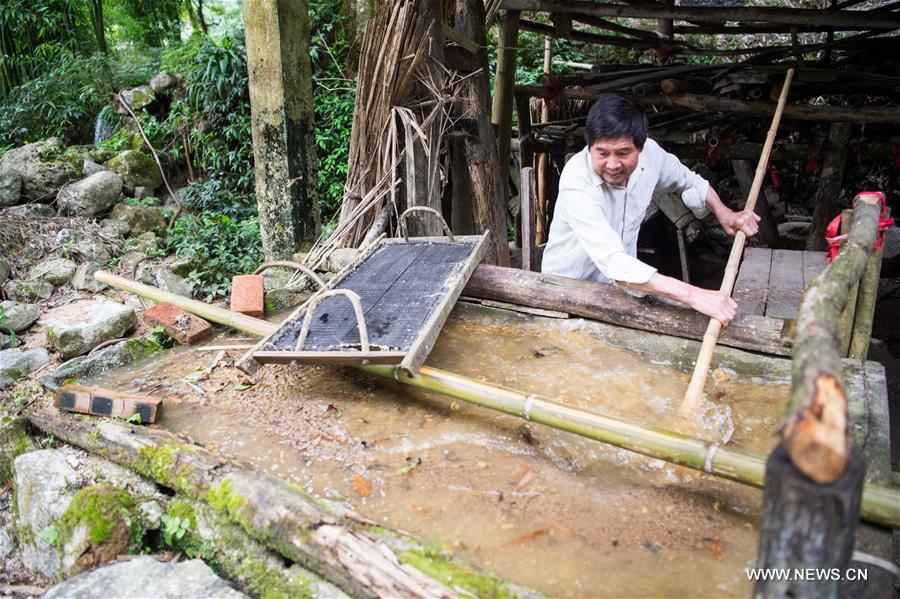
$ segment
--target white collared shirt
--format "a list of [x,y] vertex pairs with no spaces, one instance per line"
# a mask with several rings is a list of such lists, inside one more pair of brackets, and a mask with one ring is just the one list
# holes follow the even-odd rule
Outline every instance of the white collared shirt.
[[653,140],[647,139],[625,189],[611,185],[593,171],[588,146],[568,161],[561,174],[558,197],[542,262],[542,272],[580,279],[609,283],[615,281],[640,284],[647,282],[656,270],[636,258],[638,233],[646,210],[655,190],[680,193],[686,206],[700,219],[708,214],[705,200],[709,185],[707,181],[683,165],[677,157],[665,151]]

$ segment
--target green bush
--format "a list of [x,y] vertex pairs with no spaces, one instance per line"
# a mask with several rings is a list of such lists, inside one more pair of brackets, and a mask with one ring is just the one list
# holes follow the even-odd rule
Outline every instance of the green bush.
[[261,243],[258,220],[255,216],[238,220],[224,214],[205,213],[198,215],[186,215],[179,218],[167,233],[166,244],[178,257],[188,260],[195,265],[186,278],[194,284],[195,294],[204,294],[207,301],[227,295],[230,289],[232,275],[252,273],[262,260]]
[[227,188],[218,178],[208,178],[192,182],[184,191],[181,200],[183,206],[196,212],[217,212],[235,218],[247,218],[256,214],[255,195],[238,193]]

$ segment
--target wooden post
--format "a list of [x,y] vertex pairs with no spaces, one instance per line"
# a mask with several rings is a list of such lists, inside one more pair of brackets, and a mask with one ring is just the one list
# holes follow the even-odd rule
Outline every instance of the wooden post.
[[[847,301],[837,321],[836,327],[836,331],[838,342],[838,351],[840,356],[845,357],[849,355],[849,350],[857,302],[859,285],[858,281],[854,281],[849,289]],[[842,211],[840,235],[845,235],[849,233],[853,217],[853,210],[848,209]]]
[[243,17],[245,26],[257,200],[263,249],[267,260],[288,259],[305,245],[313,243],[319,234],[320,220],[316,189],[315,129],[313,120],[312,83],[308,44],[309,36],[306,0],[247,0],[243,5]]
[[509,173],[511,157],[511,133],[518,37],[519,11],[500,10],[500,16],[495,84],[492,108],[492,123],[497,127],[497,146],[504,203],[508,203],[509,189]]
[[[787,579],[756,581],[753,595],[766,598],[810,597],[833,598],[847,595],[847,581],[840,580],[851,560],[859,516],[865,466],[863,458],[856,449],[852,451],[848,471],[835,482],[824,485],[816,484],[792,464],[784,443],[780,443],[767,460],[763,504],[763,521],[760,534],[757,568],[787,570],[791,573]],[[839,572],[840,576],[825,578],[818,575],[824,571],[830,573]],[[805,576],[807,569],[813,569],[814,575]]]
[[864,272],[859,284],[853,326],[848,353],[848,357],[861,360],[866,359],[872,328],[873,319],[877,298],[878,284],[883,254],[883,245],[869,256]]
[[509,249],[507,243],[507,208],[504,202],[495,135],[490,119],[490,92],[488,79],[484,6],[482,0],[453,0],[451,22],[455,31],[474,43],[479,48],[473,57],[477,70],[466,78],[460,86],[463,110],[474,123],[473,135],[467,136],[465,147],[466,154],[465,163],[468,169],[472,188],[475,227],[477,232],[491,231],[491,239],[485,258],[485,263],[509,266]]
[[521,232],[522,262],[522,270],[536,271],[534,242],[535,234],[534,202],[536,191],[536,184],[533,167],[523,167],[520,173],[520,210]]
[[[544,229],[549,220],[546,215],[548,202],[547,195],[547,169],[550,155],[546,152],[541,152],[538,157],[537,171],[536,206],[536,234],[535,243],[540,244],[546,242],[548,232]],[[545,36],[544,54],[543,61],[544,72],[548,74],[552,71],[552,60],[553,38],[549,36]],[[541,105],[540,123],[550,121],[548,101],[544,100]]]
[[829,131],[828,146],[828,151],[820,174],[819,183],[814,201],[813,223],[806,240],[806,250],[821,251],[825,249],[825,231],[829,222],[840,212],[839,200],[849,148],[849,142],[853,129],[853,125],[845,122],[832,123]]

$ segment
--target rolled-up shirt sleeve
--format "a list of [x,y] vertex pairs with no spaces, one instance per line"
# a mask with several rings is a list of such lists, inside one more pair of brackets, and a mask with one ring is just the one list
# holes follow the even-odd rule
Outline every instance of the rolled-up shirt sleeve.
[[659,178],[657,188],[664,191],[680,193],[685,206],[700,220],[709,214],[705,201],[710,186],[709,182],[683,165],[677,157],[655,146],[661,155],[661,162]]
[[560,200],[565,193],[565,199],[568,210],[568,221],[575,236],[588,256],[605,276],[614,281],[638,284],[646,283],[657,270],[642,262],[626,252],[619,234],[611,226],[601,208],[586,192],[570,189],[560,191]]

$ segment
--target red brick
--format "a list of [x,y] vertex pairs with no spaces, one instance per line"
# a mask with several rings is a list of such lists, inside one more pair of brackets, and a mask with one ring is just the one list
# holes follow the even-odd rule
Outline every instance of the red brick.
[[235,275],[232,280],[232,289],[230,306],[231,310],[250,316],[257,317],[264,317],[264,279],[262,275]]
[[72,384],[61,386],[56,392],[54,403],[57,408],[72,412],[125,419],[127,420],[137,414],[141,415],[141,423],[146,424],[155,422],[163,398],[140,394],[115,391],[101,388]]
[[212,334],[213,330],[210,324],[198,316],[188,313],[169,303],[160,303],[145,311],[142,317],[145,323],[151,326],[163,326],[167,334],[181,344],[192,344],[207,337]]

